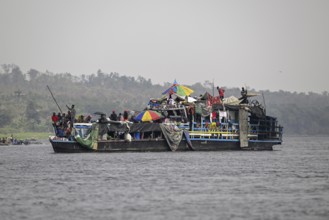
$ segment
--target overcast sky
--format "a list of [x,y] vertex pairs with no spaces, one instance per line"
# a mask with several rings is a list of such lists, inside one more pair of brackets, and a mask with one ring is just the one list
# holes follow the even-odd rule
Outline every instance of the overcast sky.
[[181,84],[188,85],[209,80],[219,86],[232,87],[248,86],[257,90],[315,92],[329,91],[329,0],[323,0],[117,0],[0,0],[0,64],[16,64],[25,72],[32,68],[43,72],[47,70],[56,73],[68,72],[76,75],[96,73],[99,68],[105,73],[116,72],[122,75],[149,78],[155,83],[172,82],[176,79]]

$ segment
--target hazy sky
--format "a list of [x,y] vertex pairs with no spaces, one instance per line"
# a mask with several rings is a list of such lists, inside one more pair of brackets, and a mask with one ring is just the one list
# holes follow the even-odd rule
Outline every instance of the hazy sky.
[[25,72],[31,68],[41,71],[48,70],[55,73],[69,72],[75,75],[96,73],[99,68],[106,73],[117,72],[122,75],[149,78],[155,83],[171,82],[175,79],[182,84],[189,85],[207,80],[214,81],[216,86],[237,87],[248,86],[257,90],[279,90],[303,92],[312,91],[316,92],[329,91],[329,0],[120,0],[0,0],[0,64],[16,64]]

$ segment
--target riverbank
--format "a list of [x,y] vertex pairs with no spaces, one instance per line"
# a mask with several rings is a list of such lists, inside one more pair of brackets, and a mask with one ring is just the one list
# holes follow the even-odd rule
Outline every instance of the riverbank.
[[0,133],[0,138],[7,137],[11,137],[11,136],[18,140],[22,140],[31,139],[41,140],[48,139],[48,138],[51,134],[48,132],[19,132],[15,133]]

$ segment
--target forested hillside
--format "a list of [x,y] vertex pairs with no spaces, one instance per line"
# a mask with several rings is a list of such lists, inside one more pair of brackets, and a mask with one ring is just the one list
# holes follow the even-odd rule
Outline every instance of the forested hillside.
[[[56,74],[49,72],[42,72],[32,69],[25,73],[20,70],[19,66],[3,64],[0,69],[0,133],[9,133],[15,131],[51,131],[51,124],[50,119],[52,112],[59,112],[58,108],[46,86],[50,87],[62,111],[67,111],[66,105],[76,104],[77,114],[87,114],[99,111],[109,113],[113,110],[120,112],[127,110],[141,110],[147,105],[149,98],[158,98],[162,96],[161,93],[170,86],[174,79],[168,79],[168,82],[163,85],[153,85],[150,79],[146,79],[141,76],[137,77],[124,76],[117,73],[105,73],[100,70],[93,74],[79,76],[74,76],[69,73],[64,73]],[[311,135],[325,135],[329,134],[329,96],[327,91],[322,94],[312,93],[294,93],[283,91],[276,92],[264,91],[253,91],[264,95],[258,97],[259,102],[266,106],[267,113],[278,118],[279,122],[284,128],[285,134]],[[200,79],[200,82],[193,85],[186,85],[195,91],[192,95],[199,96],[207,91],[213,94],[212,85],[207,79]],[[240,88],[225,88],[225,96],[240,96]],[[183,81],[178,83],[185,85]],[[214,95],[218,95],[216,90]],[[265,104],[263,97],[265,97]]]

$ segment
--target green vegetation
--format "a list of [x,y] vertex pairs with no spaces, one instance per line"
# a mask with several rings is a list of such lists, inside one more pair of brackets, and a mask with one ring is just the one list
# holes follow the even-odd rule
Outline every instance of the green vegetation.
[[48,139],[49,136],[54,134],[42,132],[22,132],[20,133],[0,133],[0,137],[11,137],[9,136],[13,135],[13,137],[19,140],[31,139],[44,140]]
[[[158,98],[162,96],[162,92],[169,87],[174,79],[167,79],[172,82],[163,83],[165,85],[153,85],[150,79],[147,80],[141,76],[137,77],[122,76],[117,73],[105,73],[100,70],[95,74],[78,76],[74,76],[69,73],[62,73],[56,74],[49,72],[43,72],[33,69],[29,70],[27,73],[23,73],[18,66],[14,65],[3,64],[0,69],[0,134],[25,134],[30,138],[36,136],[35,132],[39,132],[40,135],[47,138],[52,131],[51,120],[51,113],[60,111],[51,96],[47,88],[47,84],[51,89],[63,113],[67,111],[66,105],[75,104],[78,116],[80,114],[89,114],[99,111],[109,114],[113,110],[120,112],[127,110],[142,110],[147,105],[149,98]],[[261,93],[265,96],[267,113],[278,118],[280,124],[284,126],[284,130],[285,134],[313,135],[321,135],[329,133],[329,96],[327,91],[322,94],[312,93],[294,93],[283,91],[274,92],[266,91],[252,91]],[[195,91],[192,95],[197,96],[207,91],[212,93],[212,85],[206,80],[203,84],[199,83],[192,85],[187,85]],[[240,88],[225,88],[225,96],[240,96]],[[260,103],[264,103],[261,95],[258,99]]]

